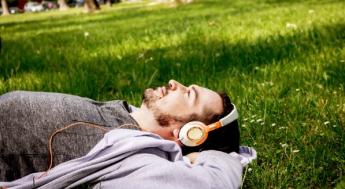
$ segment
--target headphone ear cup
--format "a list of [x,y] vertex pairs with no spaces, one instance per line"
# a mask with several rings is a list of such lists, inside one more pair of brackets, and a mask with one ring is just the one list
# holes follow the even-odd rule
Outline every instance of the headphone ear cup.
[[183,126],[181,128],[179,132],[179,139],[183,145],[184,144],[186,146],[191,146],[189,147],[197,146],[203,143],[206,139],[208,135],[206,127],[207,127],[204,123],[197,121],[191,121],[193,122],[189,122]]

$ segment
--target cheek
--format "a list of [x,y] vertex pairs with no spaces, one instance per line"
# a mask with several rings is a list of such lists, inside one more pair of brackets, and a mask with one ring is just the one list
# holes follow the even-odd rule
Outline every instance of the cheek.
[[188,105],[186,101],[186,99],[181,96],[167,96],[167,97],[160,100],[157,104],[160,108],[162,110],[166,112],[167,113],[171,113],[184,111],[188,109]]

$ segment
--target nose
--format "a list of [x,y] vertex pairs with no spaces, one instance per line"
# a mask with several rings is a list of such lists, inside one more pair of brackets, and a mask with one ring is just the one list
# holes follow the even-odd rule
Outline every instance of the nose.
[[199,88],[199,86],[195,84],[193,84],[188,87],[190,88]]
[[174,80],[170,80],[169,83],[170,88],[171,90],[175,90],[179,89],[186,90],[187,88],[187,87],[178,82]]

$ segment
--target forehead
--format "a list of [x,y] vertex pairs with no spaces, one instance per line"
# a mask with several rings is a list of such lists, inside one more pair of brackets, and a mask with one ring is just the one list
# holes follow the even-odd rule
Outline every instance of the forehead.
[[199,89],[199,94],[198,98],[197,106],[199,106],[202,112],[208,114],[218,114],[222,113],[223,109],[223,103],[221,98],[219,94],[207,88],[202,87],[198,87]]

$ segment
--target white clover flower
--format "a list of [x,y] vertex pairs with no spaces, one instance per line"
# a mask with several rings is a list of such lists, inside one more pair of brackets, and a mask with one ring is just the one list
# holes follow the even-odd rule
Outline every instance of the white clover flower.
[[331,123],[329,121],[325,121],[324,124],[325,125],[327,125]]
[[345,63],[345,60],[340,60],[341,63]]
[[220,55],[220,53],[216,53],[216,57],[219,57]]
[[338,126],[337,125],[333,125],[334,128]]
[[209,26],[213,26],[217,23],[215,21],[211,21],[209,22],[208,23]]
[[253,119],[249,121],[251,122],[249,123],[254,123],[256,121]]
[[88,37],[90,35],[89,32],[84,32],[84,37]]
[[293,23],[289,23],[289,21],[286,25],[286,28],[289,29],[297,29],[297,25]]
[[143,58],[144,57],[144,53],[139,53],[138,58]]
[[296,153],[297,153],[301,150],[296,149],[291,152]]
[[264,125],[265,123],[266,122],[262,122],[261,125]]
[[274,127],[276,126],[276,123],[272,123],[271,126]]
[[286,129],[286,127],[279,127],[279,131],[280,130]]
[[315,11],[311,9],[311,10],[308,11],[309,14],[314,14],[315,12]]
[[244,118],[243,121],[247,121],[248,119],[249,118]]
[[284,143],[280,143],[281,147],[285,148],[288,147],[288,144]]
[[299,92],[301,90],[298,88],[297,87],[296,92]]
[[256,122],[262,122],[264,120],[260,118],[261,119],[257,119]]
[[242,127],[246,128],[248,126],[246,124],[242,124]]
[[248,172],[251,172],[252,170],[252,168],[248,168]]

